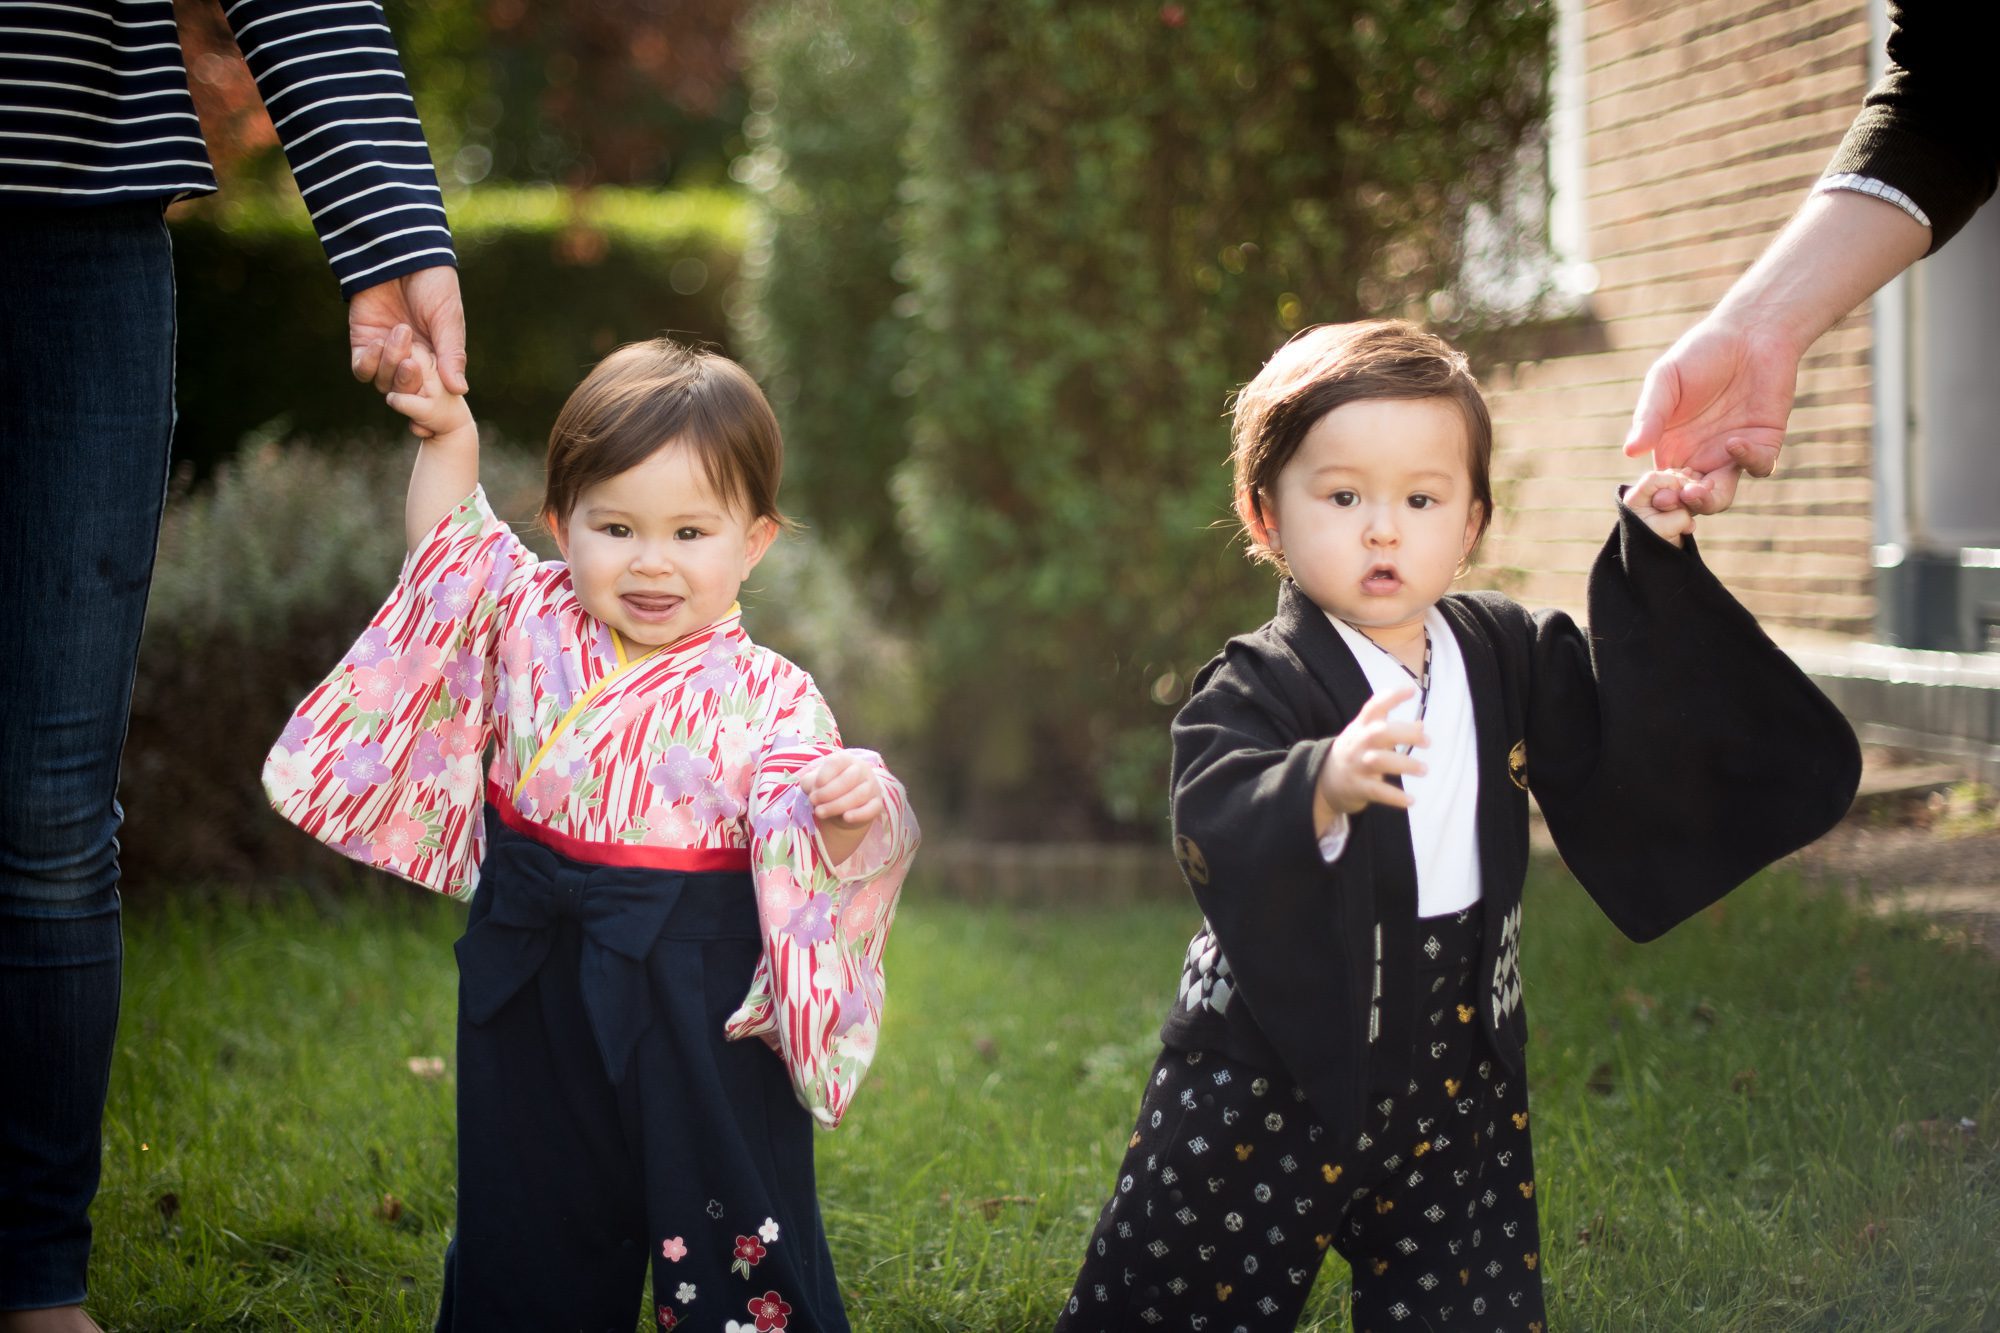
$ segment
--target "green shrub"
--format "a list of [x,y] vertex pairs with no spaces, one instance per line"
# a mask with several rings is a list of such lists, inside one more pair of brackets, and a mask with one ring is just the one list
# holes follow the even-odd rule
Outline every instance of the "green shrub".
[[906,451],[910,406],[906,376],[908,320],[895,313],[904,285],[894,276],[900,251],[898,188],[902,180],[901,148],[909,125],[910,12],[878,0],[825,0],[817,4],[765,6],[746,34],[752,112],[744,128],[752,150],[737,168],[756,198],[737,320],[738,343],[779,413],[786,439],[789,502],[834,548],[854,558],[892,599],[908,589],[908,567],[887,479]]
[[1544,122],[1549,15],[1542,3],[1472,5],[1434,0],[1275,0],[1252,7],[1025,0],[984,7],[929,1],[920,6],[902,257],[916,316],[906,374],[915,407],[897,492],[927,606],[929,669],[945,683],[940,715],[956,718],[954,766],[967,774],[961,814],[979,824],[1039,836],[1159,818],[1168,721],[1192,674],[1224,641],[1269,616],[1273,582],[1231,551],[1225,413],[1229,395],[1287,335],[1306,324],[1422,311],[1457,285],[1467,210],[1497,196]]
[[[251,885],[300,874],[325,878],[345,864],[269,812],[259,783],[263,758],[296,704],[332,669],[394,586],[404,551],[402,514],[411,456],[406,443],[378,441],[329,452],[296,445],[257,443],[218,468],[209,485],[173,496],[166,515],[142,648],[121,786],[127,816],[122,857],[129,886],[213,878]],[[751,635],[811,669],[840,717],[849,743],[893,750],[906,736],[915,678],[909,649],[871,623],[839,563],[807,537],[782,540],[743,591]],[[533,520],[543,484],[539,459],[522,449],[484,449],[480,472],[495,510],[544,555],[556,554]]]
[[[584,370],[619,343],[673,331],[727,347],[726,303],[740,263],[746,211],[740,194],[721,191],[662,193],[608,189],[577,196],[551,187],[476,191],[448,198],[468,317],[469,373],[480,418],[508,439],[540,440]],[[173,227],[179,293],[177,458],[205,476],[250,433],[336,440],[382,429],[384,414],[377,395],[348,376],[345,313],[321,249],[298,202],[247,196],[178,211]]]

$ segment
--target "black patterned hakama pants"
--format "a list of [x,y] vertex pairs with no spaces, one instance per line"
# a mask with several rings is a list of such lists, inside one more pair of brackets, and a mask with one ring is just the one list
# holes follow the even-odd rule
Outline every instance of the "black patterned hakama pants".
[[1352,1266],[1353,1327],[1360,1333],[1423,1329],[1542,1333],[1545,1322],[1525,1078],[1501,1067],[1479,1029],[1475,1003],[1478,923],[1471,912],[1419,921],[1425,956],[1412,1076],[1395,1088],[1372,1079],[1367,1127],[1352,1143],[1334,1144],[1292,1082],[1208,1052],[1167,1050],[1154,1068],[1113,1194],[1091,1238],[1082,1271],[1057,1323],[1058,1333],[1120,1333],[1151,1328],[1232,1333],[1294,1328],[1327,1249],[1338,1251]]

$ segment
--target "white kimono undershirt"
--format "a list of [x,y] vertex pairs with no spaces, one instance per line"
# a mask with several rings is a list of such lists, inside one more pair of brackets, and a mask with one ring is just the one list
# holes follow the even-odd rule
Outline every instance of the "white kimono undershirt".
[[[1419,916],[1428,917],[1459,911],[1480,900],[1482,892],[1477,846],[1478,785],[1477,736],[1468,678],[1458,640],[1440,611],[1433,607],[1424,618],[1431,642],[1431,685],[1423,723],[1429,746],[1415,751],[1429,771],[1402,777],[1403,786],[1413,800],[1408,814],[1416,868]],[[1389,652],[1332,615],[1328,616],[1366,676],[1373,694],[1390,693],[1412,685],[1411,676]],[[1338,814],[1319,844],[1322,856],[1330,865],[1344,852],[1350,825],[1345,814]],[[1391,713],[1392,721],[1415,719],[1420,699],[1415,694]]]

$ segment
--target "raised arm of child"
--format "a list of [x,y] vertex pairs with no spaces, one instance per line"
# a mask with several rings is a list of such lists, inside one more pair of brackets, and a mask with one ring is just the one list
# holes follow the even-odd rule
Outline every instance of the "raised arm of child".
[[397,326],[383,351],[398,366],[385,400],[391,408],[408,419],[421,442],[407,494],[405,520],[408,549],[414,551],[443,518],[472,493],[478,481],[478,433],[465,398],[444,388],[435,359],[428,349],[416,344],[410,326]]

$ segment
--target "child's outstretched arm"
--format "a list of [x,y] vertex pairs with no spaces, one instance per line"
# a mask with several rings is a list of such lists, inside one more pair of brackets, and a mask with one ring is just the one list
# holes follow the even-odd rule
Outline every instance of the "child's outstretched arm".
[[1408,809],[1412,801],[1407,792],[1389,778],[1423,774],[1427,766],[1410,752],[1429,743],[1420,721],[1391,721],[1390,711],[1415,696],[1413,687],[1404,687],[1391,693],[1374,695],[1335,738],[1318,773],[1314,793],[1315,836],[1324,837],[1344,816],[1357,813],[1373,802]]
[[478,481],[478,433],[465,399],[444,389],[432,353],[415,344],[413,332],[408,326],[397,326],[383,351],[398,367],[385,400],[392,409],[409,419],[421,442],[407,494],[405,520],[408,549],[414,551],[443,518],[472,493]]
[[1654,507],[1654,495],[1663,490],[1675,490],[1702,475],[1687,469],[1670,470],[1660,469],[1645,473],[1625,491],[1621,502],[1636,515],[1655,533],[1677,547],[1682,546],[1682,538],[1694,531],[1694,511],[1685,505],[1663,510]]

